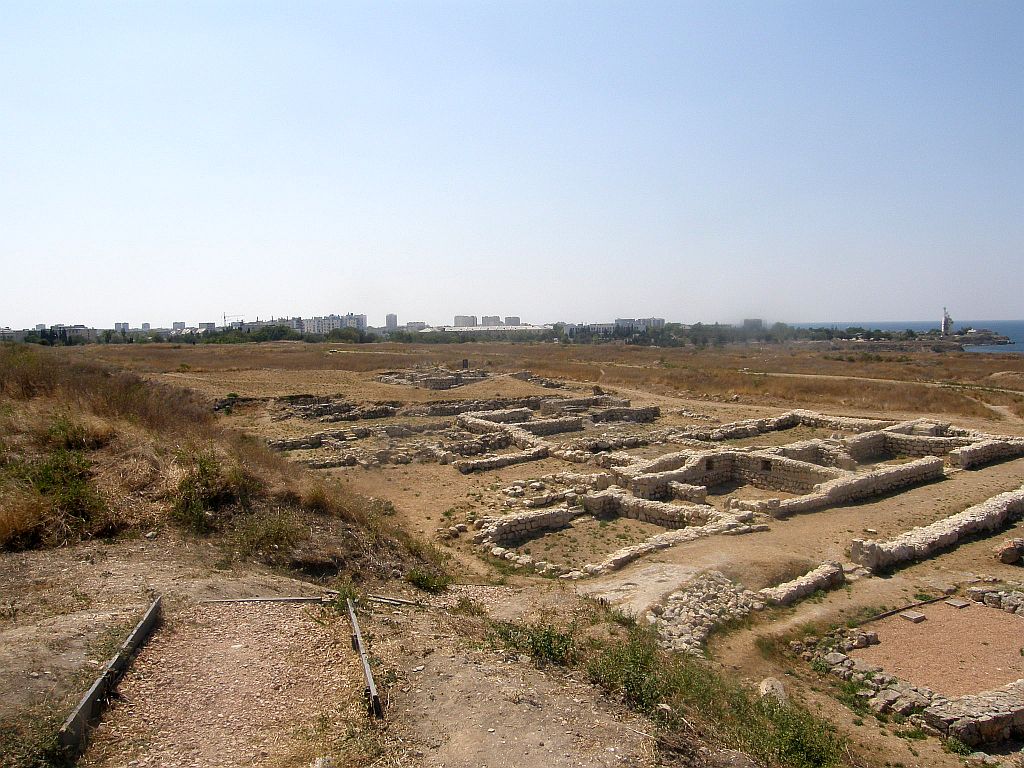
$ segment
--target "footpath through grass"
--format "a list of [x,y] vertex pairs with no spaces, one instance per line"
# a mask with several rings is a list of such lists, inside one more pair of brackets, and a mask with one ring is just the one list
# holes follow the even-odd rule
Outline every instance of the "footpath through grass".
[[[657,742],[661,752],[693,756],[699,743],[715,744],[743,751],[763,764],[780,768],[824,768],[841,765],[845,741],[833,726],[797,703],[784,704],[771,697],[764,697],[717,672],[704,660],[662,651],[653,628],[634,625],[611,630],[606,638],[583,637],[576,624],[562,628],[546,622],[494,622],[493,637],[507,647],[530,655],[537,663],[551,663],[585,670],[592,681],[635,709],[651,717],[658,726]],[[602,618],[611,624],[624,624],[612,615]]]

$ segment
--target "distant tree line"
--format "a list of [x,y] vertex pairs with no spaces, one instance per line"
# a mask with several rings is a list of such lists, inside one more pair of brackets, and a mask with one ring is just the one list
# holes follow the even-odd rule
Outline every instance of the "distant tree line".
[[[541,333],[525,331],[492,332],[450,331],[419,332],[395,331],[384,337],[353,328],[335,329],[326,334],[303,333],[284,325],[267,325],[254,330],[228,329],[176,335],[169,339],[160,334],[102,330],[97,341],[108,344],[127,343],[151,343],[169,341],[192,344],[237,344],[287,340],[308,342],[373,343],[387,340],[405,343],[450,344],[486,341],[579,343],[584,344],[617,343],[666,347],[692,346],[697,348],[720,347],[730,344],[755,343],[777,344],[792,341],[870,340],[879,341],[939,340],[940,334],[937,329],[922,333],[911,330],[889,331],[853,326],[844,329],[824,327],[798,328],[782,323],[762,327],[696,323],[688,326],[677,323],[667,323],[661,328],[650,328],[640,331],[617,327],[611,334],[591,333],[585,329],[573,329],[571,336],[565,324],[555,324],[552,329]],[[32,331],[25,338],[25,342],[51,346],[67,346],[89,343],[84,337],[68,334],[67,329]]]

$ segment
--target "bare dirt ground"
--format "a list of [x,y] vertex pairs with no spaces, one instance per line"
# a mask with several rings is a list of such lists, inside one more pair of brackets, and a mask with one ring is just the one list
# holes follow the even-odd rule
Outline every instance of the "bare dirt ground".
[[524,595],[506,587],[489,588],[455,587],[450,595],[430,602],[438,608],[427,611],[377,608],[365,623],[375,651],[387,659],[395,679],[390,702],[390,713],[396,735],[411,748],[412,764],[435,768],[514,768],[518,766],[599,767],[656,765],[652,739],[644,735],[652,728],[646,720],[604,696],[585,680],[552,666],[538,668],[528,660],[481,642],[462,642],[464,620],[441,609],[453,606],[455,596],[471,598],[494,615],[520,603]]
[[185,543],[169,531],[153,539],[130,539],[108,544],[95,542],[64,549],[7,554],[0,558],[0,590],[6,610],[0,621],[0,665],[6,673],[0,676],[0,719],[18,711],[48,701],[59,701],[80,695],[157,594],[163,593],[169,611],[200,598],[316,593],[313,586],[254,567],[221,572],[214,567],[220,553],[205,547]]
[[276,766],[309,764],[323,742],[344,733],[348,719],[357,719],[363,682],[357,659],[350,646],[346,621],[337,611],[293,603],[196,604],[170,614],[140,654],[119,687],[119,699],[96,730],[81,766],[151,765],[156,766]]
[[878,633],[881,644],[856,651],[850,655],[882,668],[902,679],[909,680],[951,697],[993,689],[1024,678],[1024,617],[989,607],[974,605],[959,609],[940,602],[915,609],[927,617],[925,621],[916,624],[895,616],[871,623],[869,628]]

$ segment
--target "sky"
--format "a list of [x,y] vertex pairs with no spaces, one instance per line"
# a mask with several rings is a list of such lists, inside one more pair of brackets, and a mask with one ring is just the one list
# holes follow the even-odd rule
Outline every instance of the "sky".
[[196,322],[355,312],[380,325],[389,311],[406,320],[451,323],[454,314],[518,315],[533,323],[658,316],[681,322],[880,320],[937,319],[945,305],[956,318],[1024,319],[1024,4],[1013,1],[756,2],[366,1],[59,2],[7,0],[0,21],[0,326]]

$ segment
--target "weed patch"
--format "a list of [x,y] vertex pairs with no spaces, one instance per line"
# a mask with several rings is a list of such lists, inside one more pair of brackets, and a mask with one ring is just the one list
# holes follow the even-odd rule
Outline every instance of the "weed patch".
[[415,567],[410,569],[406,575],[406,580],[411,584],[421,590],[434,593],[442,591],[448,587],[452,582],[452,578],[447,574],[434,569]]

